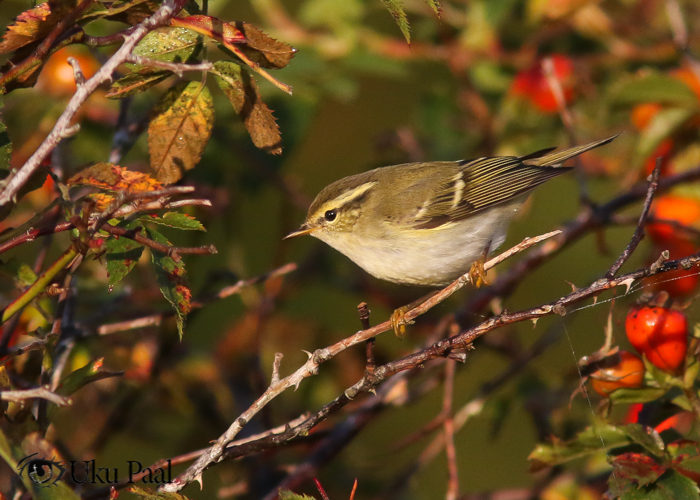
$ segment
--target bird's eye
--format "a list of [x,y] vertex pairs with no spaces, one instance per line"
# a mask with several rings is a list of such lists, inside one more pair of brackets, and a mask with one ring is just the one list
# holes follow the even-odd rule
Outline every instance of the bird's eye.
[[324,216],[326,220],[326,221],[331,222],[335,220],[337,216],[337,214],[336,210],[329,210],[325,212]]

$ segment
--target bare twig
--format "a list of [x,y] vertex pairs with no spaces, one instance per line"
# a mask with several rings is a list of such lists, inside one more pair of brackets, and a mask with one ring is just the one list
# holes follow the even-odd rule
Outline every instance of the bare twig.
[[629,243],[622,253],[606,274],[606,278],[609,279],[615,276],[622,266],[630,257],[640,242],[644,237],[644,231],[647,219],[653,198],[658,186],[658,181],[662,165],[662,157],[656,159],[656,165],[652,173],[647,194],[637,226],[633,235]]
[[71,399],[52,392],[45,387],[39,387],[39,388],[20,390],[0,391],[0,399],[4,401],[9,401],[17,403],[21,403],[29,399],[43,399],[54,403],[60,406],[67,406],[73,403]]
[[[297,267],[295,263],[289,263],[277,269],[265,274],[246,280],[241,280],[235,284],[224,288],[215,294],[191,301],[191,311],[200,308],[210,303],[230,296],[238,293],[245,288],[294,271]],[[107,335],[123,331],[150,326],[156,326],[160,324],[164,317],[175,314],[171,309],[168,313],[156,314],[134,319],[100,326],[97,330],[98,335]]]
[[456,361],[452,360],[448,360],[445,367],[445,374],[444,391],[442,412],[445,417],[443,425],[445,446],[448,468],[448,484],[446,496],[446,500],[457,500],[459,493],[459,477],[454,439],[454,422],[452,416],[452,404],[454,388],[454,382],[456,367]]
[[205,72],[212,70],[213,66],[213,63],[206,61],[198,64],[176,63],[171,63],[157,60],[133,54],[131,54],[127,57],[126,62],[151,67],[160,68],[171,71],[180,77],[186,72],[194,71]]
[[20,235],[5,242],[0,245],[0,254],[17,246],[24,243],[33,241],[38,237],[65,231],[73,229],[74,225],[70,222],[65,222],[53,226],[40,229],[31,229]]
[[[12,172],[5,181],[4,189],[0,193],[0,206],[12,202],[20,189],[36,171],[42,162],[51,151],[65,136],[71,128],[71,121],[80,107],[93,92],[102,84],[111,80],[113,72],[123,63],[136,45],[146,34],[166,22],[185,5],[186,0],[166,0],[156,12],[137,26],[135,30],[125,37],[122,45],[108,61],[83,85],[78,88],[51,131],[39,147],[18,171]],[[86,0],[82,3],[89,5],[90,1]]]

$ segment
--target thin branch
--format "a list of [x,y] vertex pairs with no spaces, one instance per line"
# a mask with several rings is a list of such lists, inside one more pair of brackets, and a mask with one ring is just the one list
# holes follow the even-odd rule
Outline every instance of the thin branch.
[[[249,421],[273,399],[290,387],[296,387],[306,378],[318,373],[319,365],[354,345],[374,337],[392,328],[390,321],[386,321],[368,330],[363,330],[327,348],[316,350],[313,354],[309,354],[309,360],[295,372],[269,387],[250,407],[241,414],[207,452],[200,457],[194,464],[172,482],[161,487],[162,491],[175,493],[194,480],[201,481],[201,475],[207,468],[223,459],[225,448]],[[463,276],[428,300],[405,314],[407,322],[415,318],[451,295],[469,282],[469,273]],[[508,251],[488,261],[484,267],[486,271],[511,256],[539,242],[558,234],[559,230],[538,237],[528,238]],[[353,386],[343,396],[350,401],[359,391]],[[317,417],[322,419],[335,407],[335,402],[324,407],[323,413]],[[366,375],[362,380],[370,380]]]
[[[290,263],[268,273],[246,280],[240,280],[236,284],[222,288],[218,293],[191,301],[191,310],[195,310],[215,301],[225,298],[238,293],[245,288],[268,280],[277,277],[285,275],[297,269],[296,263]],[[123,331],[150,326],[155,326],[160,325],[164,317],[173,315],[175,311],[169,310],[167,313],[157,314],[111,324],[103,325],[97,328],[98,335],[107,335]]]
[[60,406],[67,406],[72,403],[72,399],[60,395],[50,391],[45,387],[33,388],[35,389],[18,390],[0,391],[0,400],[18,403],[22,403],[29,399],[43,399],[54,403]]
[[185,72],[195,71],[202,72],[207,72],[213,70],[213,63],[207,61],[197,64],[177,63],[173,63],[152,59],[137,55],[131,54],[127,57],[126,62],[143,66],[165,69],[170,71],[181,77],[182,77]]
[[656,165],[652,173],[646,197],[638,223],[634,233],[629,243],[622,253],[606,274],[606,278],[609,279],[615,276],[622,266],[630,257],[637,247],[640,241],[644,238],[646,223],[653,198],[658,186],[658,182],[662,165],[662,157],[656,159]]
[[[18,171],[13,172],[4,180],[4,188],[0,193],[0,206],[13,202],[20,189],[38,169],[41,163],[62,139],[71,128],[71,122],[80,107],[95,90],[102,84],[111,81],[113,72],[123,63],[136,45],[147,33],[165,23],[184,6],[187,0],[166,0],[156,12],[137,26],[135,30],[124,38],[124,43],[106,63],[83,85],[78,88],[51,131],[38,148]],[[82,3],[91,3],[86,0]]]
[[0,254],[1,254],[11,249],[24,243],[33,241],[38,237],[65,231],[75,228],[71,222],[65,222],[54,226],[38,229],[31,229],[20,235],[5,242],[0,245]]
[[170,256],[175,260],[178,260],[178,255],[191,254],[203,255],[216,254],[218,251],[214,245],[209,245],[197,247],[178,247],[170,245],[164,245],[141,235],[135,230],[128,230],[120,227],[103,224],[101,229],[114,236],[128,238],[152,249]]
[[456,361],[452,360],[448,360],[445,367],[445,376],[443,402],[442,414],[446,417],[443,424],[445,445],[448,468],[448,484],[446,496],[446,500],[457,500],[459,493],[459,474],[457,464],[456,451],[454,441],[454,422],[451,414],[454,388],[454,381],[456,369]]

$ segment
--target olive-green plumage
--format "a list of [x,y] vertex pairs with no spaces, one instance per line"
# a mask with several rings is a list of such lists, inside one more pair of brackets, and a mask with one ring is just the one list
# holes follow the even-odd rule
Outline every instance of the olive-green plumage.
[[313,201],[302,228],[288,237],[311,233],[346,255],[371,274],[379,278],[399,283],[423,285],[445,285],[467,272],[472,264],[486,251],[492,250],[503,242],[508,223],[532,189],[545,181],[572,169],[561,165],[568,159],[612,141],[613,137],[604,140],[558,152],[548,149],[520,157],[501,157],[479,158],[471,161],[412,163],[380,168],[341,179],[324,188]]

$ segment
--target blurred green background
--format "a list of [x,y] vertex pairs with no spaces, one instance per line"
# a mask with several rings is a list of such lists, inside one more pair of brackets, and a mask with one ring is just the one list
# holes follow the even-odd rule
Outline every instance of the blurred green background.
[[[387,319],[392,309],[420,297],[425,291],[375,281],[346,258],[313,238],[281,241],[304,220],[305,207],[320,189],[336,179],[383,165],[422,160],[453,160],[500,154],[524,154],[549,146],[569,146],[566,131],[558,112],[544,112],[526,97],[511,90],[515,78],[549,54],[561,54],[574,65],[564,84],[574,92],[569,102],[579,143],[624,132],[613,144],[585,155],[579,167],[594,201],[602,204],[645,176],[641,171],[648,134],[632,125],[632,101],[619,98],[625,85],[650,71],[665,74],[684,65],[673,42],[663,0],[498,0],[448,1],[440,19],[420,0],[404,1],[412,28],[411,46],[378,0],[236,1],[209,1],[209,13],[227,21],[247,21],[299,49],[291,64],[274,75],[295,89],[292,97],[259,80],[264,100],[278,119],[285,149],[280,157],[257,151],[226,98],[213,87],[216,116],[214,133],[200,164],[185,177],[214,207],[187,210],[205,224],[207,233],[165,232],[175,245],[217,245],[219,255],[184,258],[195,296],[296,261],[300,268],[277,282],[251,288],[192,313],[181,342],[171,320],[156,328],[81,339],[73,352],[72,367],[104,355],[108,369],[128,371],[126,378],[101,381],[78,392],[74,406],[59,411],[53,434],[76,459],[96,458],[101,466],[122,468],[127,459],[145,464],[207,446],[265,389],[275,352],[283,352],[282,375],[289,374],[306,360],[305,353],[347,337],[360,328],[355,306],[368,301],[373,325]],[[498,341],[523,350],[552,327],[561,335],[553,346],[489,398],[483,411],[455,437],[462,493],[531,486],[539,477],[528,473],[527,456],[541,438],[532,415],[550,413],[550,431],[562,438],[593,420],[591,405],[579,396],[568,410],[567,399],[578,383],[574,361],[600,347],[611,301],[599,300],[597,305],[554,318],[519,324],[493,333],[494,341],[479,341],[457,373],[454,408],[458,409],[510,363]],[[332,498],[347,498],[355,478],[360,482],[356,498],[377,498],[434,437],[433,433],[398,451],[391,447],[432,420],[441,410],[442,390],[440,384],[407,405],[383,411],[317,476]],[[628,242],[634,227],[622,226],[587,235],[527,277],[500,306],[513,311],[549,302],[602,276]],[[103,264],[90,261],[78,282],[77,322],[86,328],[167,308],[144,256],[134,273],[109,294]],[[241,434],[256,433],[326,404],[363,376],[365,350],[359,346],[321,366],[320,375],[304,381],[298,391],[283,394]],[[248,479],[251,498],[260,498],[284,476],[285,467],[304,460],[311,445],[295,445],[276,454],[219,464],[205,474],[203,492],[192,486],[183,492],[192,498],[213,498],[218,490]],[[583,210],[575,175],[559,177],[537,189],[521,215],[513,222],[504,248],[572,220]],[[89,162],[107,160],[119,104],[97,96],[86,104],[82,131],[58,149],[65,179]],[[16,152],[52,124],[67,102],[34,89],[18,90],[6,97],[3,115]],[[464,290],[418,319],[402,342],[388,332],[377,338],[377,359],[385,362],[419,349],[443,316],[455,313],[470,300],[472,290]],[[442,498],[446,487],[446,460],[442,454],[415,474],[402,498]],[[615,303],[613,316],[616,340],[626,346],[621,324],[629,304],[650,288],[639,287]],[[129,111],[132,120],[145,115],[171,81],[135,98]],[[133,169],[147,170],[148,150],[144,134],[120,164]],[[692,35],[700,22],[700,5],[690,0],[680,3]],[[21,224],[45,201],[36,196],[18,208],[10,223]],[[5,0],[0,13],[5,23],[31,5],[31,1]],[[624,269],[635,269],[655,256],[646,239]],[[32,263],[38,244],[20,246],[4,257]],[[144,379],[130,372],[141,357],[157,359],[156,368]],[[94,34],[112,33],[118,26],[106,23],[90,27]],[[465,328],[490,314],[488,310],[460,320]],[[58,256],[68,235],[56,236],[51,255]],[[93,51],[94,57],[104,60],[114,49]],[[688,309],[691,324],[698,320],[698,310]],[[410,387],[418,387],[425,376],[417,374]],[[506,263],[489,276],[498,276],[512,264]],[[299,491],[316,492],[308,481]],[[208,59],[222,57],[211,47]],[[679,131],[668,124],[667,137]],[[638,214],[639,203],[626,212]]]

